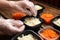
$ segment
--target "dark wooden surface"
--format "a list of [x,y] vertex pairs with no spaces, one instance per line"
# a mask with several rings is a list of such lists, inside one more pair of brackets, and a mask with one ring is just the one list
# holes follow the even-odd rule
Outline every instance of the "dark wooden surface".
[[[42,3],[34,2],[35,4],[39,4],[44,6],[45,8],[43,12],[43,13],[47,13],[46,12],[54,14],[55,16],[60,15],[60,10],[47,5]],[[11,40],[12,37],[10,36],[1,36],[0,34],[0,40]]]
[[49,4],[57,7],[60,8],[60,3],[59,5],[60,0],[33,0],[36,1],[42,2],[40,1],[45,2]]

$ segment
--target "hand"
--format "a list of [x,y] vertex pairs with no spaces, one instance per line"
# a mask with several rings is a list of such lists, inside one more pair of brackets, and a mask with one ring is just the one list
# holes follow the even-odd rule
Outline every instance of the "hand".
[[25,26],[24,26],[22,21],[18,20],[10,19],[0,19],[0,32],[5,35],[11,35],[21,32],[25,29]]
[[19,6],[15,6],[18,7],[16,8],[22,11],[23,12],[28,13],[26,14],[35,16],[37,15],[37,11],[34,9],[34,5],[33,2],[27,1],[29,0],[25,0],[23,1],[19,1],[15,3]]
[[[22,1],[4,1],[3,4],[1,5],[3,7],[3,9],[5,8],[5,10],[12,12],[13,10],[17,10],[17,11],[25,12],[26,14],[28,14],[28,15],[33,15],[36,16],[37,15],[37,11],[34,9],[34,5],[33,2],[30,2],[29,0],[22,0]],[[3,5],[3,6],[2,5]]]

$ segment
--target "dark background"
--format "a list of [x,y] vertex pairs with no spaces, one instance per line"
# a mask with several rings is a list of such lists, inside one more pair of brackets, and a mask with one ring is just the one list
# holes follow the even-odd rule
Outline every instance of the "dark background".
[[60,0],[35,0],[33,1],[44,2],[53,6],[60,8]]

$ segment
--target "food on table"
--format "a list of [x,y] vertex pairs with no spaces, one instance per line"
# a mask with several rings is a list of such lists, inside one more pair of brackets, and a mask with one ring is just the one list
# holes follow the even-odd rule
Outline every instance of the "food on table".
[[34,35],[29,34],[27,35],[22,35],[22,37],[19,37],[16,39],[21,40],[38,40],[34,37],[32,36]]
[[25,13],[21,12],[15,12],[12,14],[12,18],[17,19],[17,20],[22,18],[23,17],[27,16],[26,15]]
[[26,18],[24,22],[25,24],[32,27],[37,25],[41,23],[41,22],[38,18],[30,17],[31,18]]
[[44,7],[38,6],[40,5],[35,5],[35,10],[40,10]]
[[59,36],[57,32],[51,29],[46,29],[44,30],[40,33],[42,37],[50,40],[51,39],[57,38]]
[[54,17],[54,15],[47,13],[45,13],[40,16],[43,20],[44,20],[46,24],[50,24],[51,21]]
[[54,24],[60,27],[60,17],[59,19],[55,19],[53,22]]

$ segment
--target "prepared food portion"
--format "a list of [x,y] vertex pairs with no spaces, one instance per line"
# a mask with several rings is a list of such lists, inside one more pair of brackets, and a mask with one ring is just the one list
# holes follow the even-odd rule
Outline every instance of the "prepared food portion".
[[19,37],[16,39],[21,40],[37,40],[33,35],[29,34],[27,35],[22,35],[22,37]]
[[49,29],[42,30],[40,34],[44,39],[49,40],[56,40],[59,36],[59,35],[55,30],[48,28]]
[[25,24],[32,27],[41,23],[41,21],[37,18],[32,17],[30,18],[26,18],[24,22]]
[[40,10],[44,8],[38,5],[35,5],[35,10]]
[[60,17],[59,19],[55,19],[53,22],[54,24],[60,27]]

